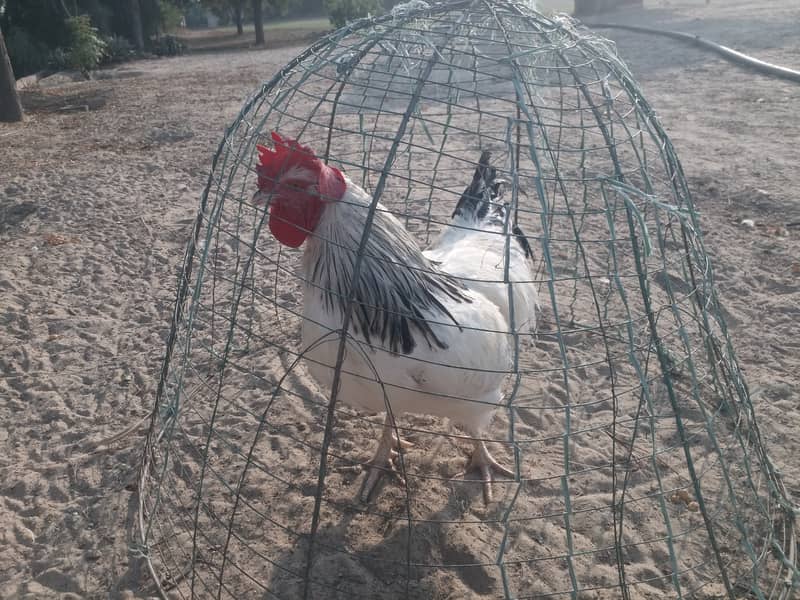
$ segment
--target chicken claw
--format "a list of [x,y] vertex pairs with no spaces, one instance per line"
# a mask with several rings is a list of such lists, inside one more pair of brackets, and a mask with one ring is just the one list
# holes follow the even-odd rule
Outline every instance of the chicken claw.
[[414,447],[413,443],[397,436],[390,418],[387,416],[379,445],[372,459],[364,463],[355,466],[349,469],[367,470],[367,476],[362,486],[359,496],[362,502],[368,502],[383,475],[389,474],[396,478],[402,487],[405,487],[406,483],[396,461],[402,450]]
[[360,498],[362,502],[368,503],[379,481],[385,474],[389,474],[396,478],[401,487],[405,487],[406,483],[405,479],[398,468],[396,461],[400,453],[395,448],[387,446],[382,442],[373,458],[362,466],[368,473],[360,491]]
[[493,471],[508,477],[515,478],[514,472],[499,464],[492,456],[489,452],[484,442],[475,440],[475,447],[468,464],[465,470],[454,476],[452,479],[459,478],[474,470],[478,472],[483,483],[483,490],[484,500],[486,504],[492,501],[492,490],[491,485],[494,481]]

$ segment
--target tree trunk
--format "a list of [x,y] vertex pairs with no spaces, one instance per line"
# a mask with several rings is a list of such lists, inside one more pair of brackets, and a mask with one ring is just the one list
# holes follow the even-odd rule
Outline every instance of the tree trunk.
[[235,20],[237,28],[237,35],[243,35],[243,0],[236,0],[234,8],[234,12]]
[[252,0],[253,9],[254,27],[255,27],[256,45],[264,45],[265,43],[263,20],[263,11],[262,0]]
[[9,57],[6,48],[2,30],[0,30],[0,121],[7,122],[14,122],[21,121],[23,117],[22,109],[17,92],[15,79]]
[[131,40],[136,49],[140,51],[144,49],[144,45],[142,21],[141,8],[139,0],[129,0],[129,9],[131,20]]

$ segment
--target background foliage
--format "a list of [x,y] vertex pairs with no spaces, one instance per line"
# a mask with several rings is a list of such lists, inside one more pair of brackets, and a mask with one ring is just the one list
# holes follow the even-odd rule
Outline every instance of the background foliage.
[[331,23],[336,27],[342,27],[348,22],[353,20],[371,15],[376,15],[383,12],[383,3],[379,0],[325,0],[325,4]]
[[[46,69],[76,68],[85,72],[105,62],[124,60],[134,55],[131,41],[133,37],[131,11],[135,3],[131,0],[71,0],[64,2],[57,0],[0,0],[0,24],[7,38],[7,46],[16,77],[20,77]],[[181,10],[177,4],[166,0],[135,0],[140,13],[143,37],[148,45],[168,27],[176,26],[180,22]]]
[[92,26],[91,20],[88,15],[81,15],[66,19],[66,25],[69,32],[69,40],[66,58],[69,66],[85,73],[98,66],[106,54],[106,44],[100,37],[96,28]]
[[[44,70],[72,68],[87,72],[100,65],[132,59],[141,50],[158,55],[180,54],[184,47],[177,38],[167,35],[182,26],[207,27],[211,24],[236,25],[239,34],[243,34],[245,23],[252,27],[254,8],[260,1],[265,19],[318,17],[327,14],[336,27],[369,14],[380,14],[393,5],[397,0],[0,0],[0,25],[5,35],[9,55],[17,78]],[[141,35],[136,34],[140,23]]]

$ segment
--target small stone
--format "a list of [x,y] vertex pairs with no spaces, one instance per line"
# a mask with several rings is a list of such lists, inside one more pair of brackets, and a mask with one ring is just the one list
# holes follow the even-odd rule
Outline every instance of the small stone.
[[693,499],[687,490],[678,490],[669,497],[670,502],[677,504],[681,503],[687,504]]
[[64,432],[71,428],[63,421],[59,420],[56,420],[50,423],[50,432]]
[[34,534],[31,530],[20,523],[16,523],[14,527],[14,531],[16,538],[18,542],[27,546],[34,546],[36,539]]
[[740,221],[740,225],[747,228],[754,228],[755,226],[755,221],[752,219],[743,219]]

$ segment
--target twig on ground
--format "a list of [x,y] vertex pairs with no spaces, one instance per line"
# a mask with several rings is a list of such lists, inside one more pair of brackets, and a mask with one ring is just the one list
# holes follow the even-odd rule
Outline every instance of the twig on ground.
[[140,215],[140,219],[149,236],[151,239],[155,239],[151,229],[142,215],[141,217]]
[[98,453],[104,450],[109,446],[123,440],[149,421],[152,415],[152,411],[141,419],[120,432],[109,437],[95,442],[90,442],[89,447],[89,454],[93,454]]

